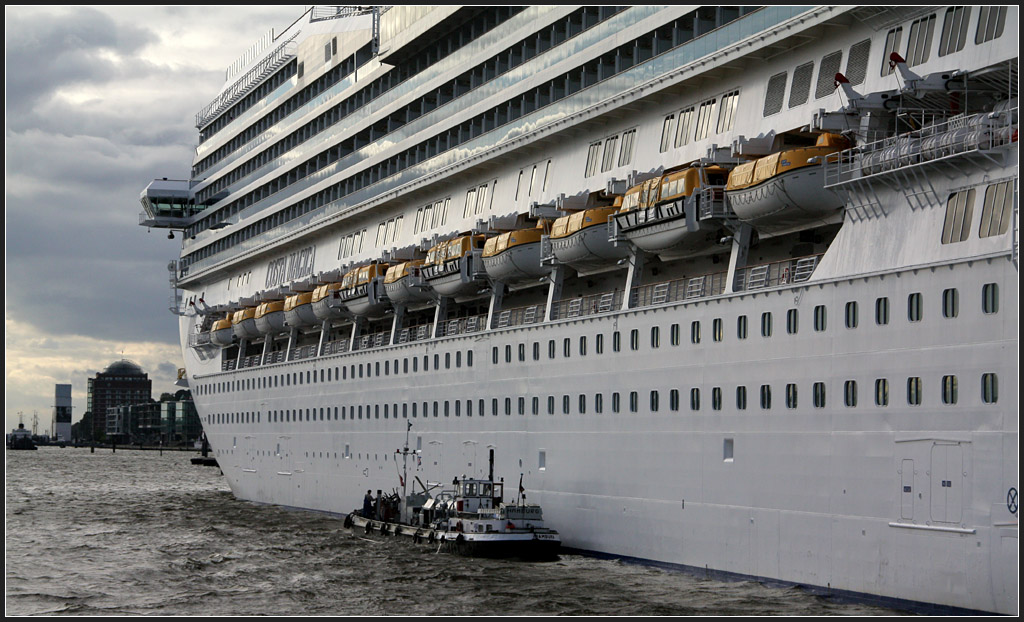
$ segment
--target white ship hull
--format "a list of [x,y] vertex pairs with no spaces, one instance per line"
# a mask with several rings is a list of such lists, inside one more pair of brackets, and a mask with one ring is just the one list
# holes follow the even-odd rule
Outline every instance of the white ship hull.
[[[198,119],[203,133],[189,189],[205,207],[187,221],[182,256],[176,265],[181,343],[190,388],[215,455],[234,494],[242,499],[347,515],[368,490],[396,487],[394,456],[411,422],[410,446],[420,452],[414,472],[423,482],[486,474],[488,445],[496,447],[496,473],[518,474],[567,548],[796,585],[899,606],[1008,614],[1018,612],[1018,324],[1016,91],[1016,9],[938,7],[765,7],[750,14],[740,7],[393,7],[402,19],[374,55],[372,16],[310,12],[262,53],[285,69],[273,98],[237,98],[233,81]],[[392,295],[396,310],[381,317],[294,321],[265,339],[227,340],[218,356],[209,353],[210,325],[245,300],[317,286],[317,278],[363,262],[420,259],[441,240],[493,232],[606,204],[627,185],[700,160],[725,167],[851,127],[855,145],[820,170],[816,184],[841,201],[810,214],[764,203],[720,222],[729,232],[691,247],[676,229],[613,244],[604,223],[551,243],[546,268],[530,287],[495,287],[478,268],[430,279],[430,301],[418,289]],[[942,155],[884,158],[896,121],[885,102],[908,100],[943,119],[923,121]],[[920,28],[935,14],[932,54],[888,73],[888,30]],[[1008,105],[985,145],[954,140],[950,100],[973,115]],[[946,20],[969,19],[963,44],[940,41]],[[295,113],[256,128],[281,100],[298,96]],[[832,87],[837,71],[860,80],[843,95]],[[274,135],[304,138],[277,154]],[[973,42],[979,19],[992,24],[986,41]],[[186,311],[200,296],[212,310],[202,316]],[[556,53],[510,45],[541,40]],[[444,42],[440,58],[414,51]],[[481,15],[482,28],[449,32]],[[330,71],[337,86],[318,87]]]

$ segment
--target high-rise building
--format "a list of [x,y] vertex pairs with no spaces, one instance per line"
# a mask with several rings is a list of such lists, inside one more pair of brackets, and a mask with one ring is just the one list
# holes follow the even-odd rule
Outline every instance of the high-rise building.
[[53,432],[56,440],[61,441],[71,440],[72,401],[72,385],[68,384],[56,384],[55,389],[54,416],[54,423]]
[[92,437],[95,441],[104,439],[107,432],[107,412],[112,407],[150,402],[152,395],[152,384],[146,373],[136,364],[127,360],[121,360],[113,363],[93,378],[88,379],[88,408],[92,415]]

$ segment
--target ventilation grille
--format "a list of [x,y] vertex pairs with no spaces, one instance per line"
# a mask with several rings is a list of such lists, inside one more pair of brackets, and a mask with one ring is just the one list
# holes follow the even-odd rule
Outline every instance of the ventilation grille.
[[849,79],[851,85],[858,85],[862,83],[866,77],[866,73],[872,40],[868,39],[851,46],[849,54],[845,76]]
[[772,76],[768,82],[763,115],[765,117],[780,112],[784,103],[787,74],[784,72]]
[[813,72],[813,61],[800,66],[795,69],[793,81],[790,95],[789,106],[791,108],[804,104],[808,98],[811,80]]
[[815,94],[816,99],[824,97],[832,93],[835,89],[835,74],[839,72],[841,68],[842,52],[838,51],[825,56],[822,60],[819,71]]

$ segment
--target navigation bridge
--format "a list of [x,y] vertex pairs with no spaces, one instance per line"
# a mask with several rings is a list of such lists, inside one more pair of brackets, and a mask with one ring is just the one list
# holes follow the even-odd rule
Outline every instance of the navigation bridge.
[[223,197],[219,196],[212,197],[205,203],[196,203],[194,194],[191,188],[191,182],[187,180],[171,180],[164,178],[152,181],[140,194],[140,201],[144,210],[140,215],[140,226],[173,229],[184,229],[195,214],[206,208],[208,204]]

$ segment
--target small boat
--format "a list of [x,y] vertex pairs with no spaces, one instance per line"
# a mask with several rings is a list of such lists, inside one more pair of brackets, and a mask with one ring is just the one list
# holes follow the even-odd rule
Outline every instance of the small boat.
[[488,274],[493,280],[507,283],[529,279],[535,279],[550,273],[551,265],[541,265],[542,253],[541,249],[544,232],[543,222],[538,227],[507,232],[485,240],[482,256],[483,263]]
[[722,230],[723,221],[735,215],[726,207],[724,195],[728,171],[718,166],[693,166],[648,180],[629,189],[624,196],[622,207],[614,217],[618,236],[646,252],[657,254],[665,260],[697,255],[715,248],[723,235]]
[[280,333],[286,331],[284,308],[284,301],[269,301],[261,304],[257,307],[255,315],[256,326],[260,333],[265,335]]
[[229,346],[233,344],[237,337],[233,329],[230,317],[215,321],[211,327],[210,336],[211,343],[221,346]]
[[440,243],[430,249],[422,269],[423,278],[436,294],[440,296],[468,299],[474,297],[484,283],[486,274],[481,259],[482,249],[485,243],[485,235],[465,235]]
[[826,156],[847,148],[850,142],[839,134],[820,134],[814,146],[781,151],[738,166],[730,172],[726,189],[726,194],[731,208],[739,219],[755,228],[761,237],[775,236],[811,227],[842,222],[844,202],[836,193],[824,187],[824,175],[822,165]]
[[258,330],[255,319],[255,314],[258,307],[250,307],[237,311],[233,314],[231,320],[233,332],[238,339],[248,339],[258,337],[263,334]]
[[422,279],[421,270],[425,260],[418,259],[404,262],[389,267],[385,275],[384,285],[387,296],[395,305],[408,305],[420,302],[426,302],[432,299],[429,293],[429,288]]
[[314,315],[320,320],[328,320],[341,318],[346,316],[346,309],[338,294],[342,287],[342,283],[337,282],[320,285],[314,290],[311,298],[311,302]]
[[312,305],[312,292],[306,292],[293,295],[286,298],[284,308],[287,327],[301,327],[319,324],[318,320],[313,312]]
[[[557,559],[561,544],[560,536],[557,531],[544,526],[542,509],[539,505],[526,503],[521,479],[517,499],[507,504],[504,500],[504,481],[493,481],[493,448],[490,453],[490,468],[488,479],[460,477],[452,481],[452,488],[432,495],[425,485],[422,492],[407,495],[404,505],[396,489],[393,494],[372,499],[368,490],[362,509],[351,512],[345,519],[345,526],[357,532],[407,537],[415,543],[425,543],[436,546],[441,550],[465,556],[495,558],[515,558],[539,561]],[[407,447],[399,453],[408,457],[417,454]]]
[[614,205],[587,209],[556,219],[553,224],[549,238],[553,255],[562,263],[568,264],[582,274],[598,270],[629,255],[629,245],[617,245],[609,240],[608,219],[620,209],[622,198],[617,197]]
[[23,423],[19,423],[18,428],[14,429],[7,437],[7,447],[12,450],[36,450],[37,448],[33,440],[30,432],[25,428]]
[[380,318],[384,311],[391,306],[386,294],[383,281],[389,265],[380,263],[372,263],[349,271],[343,278],[338,294],[340,300],[351,314],[360,317]]

